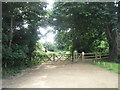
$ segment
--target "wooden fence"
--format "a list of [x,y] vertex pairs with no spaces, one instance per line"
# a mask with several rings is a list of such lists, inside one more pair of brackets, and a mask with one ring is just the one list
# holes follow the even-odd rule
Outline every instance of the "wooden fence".
[[108,58],[108,54],[99,52],[95,53],[84,53],[84,55],[81,53],[75,53],[74,52],[73,57],[72,59],[72,54],[61,54],[57,55],[53,54],[47,55],[38,55],[34,57],[39,61],[56,61],[54,62],[58,61],[71,60],[73,59],[74,62],[79,61],[93,60],[97,60],[106,59]]
[[52,54],[48,55],[36,55],[34,58],[38,60],[45,61],[55,61],[55,62],[60,60],[61,61],[68,60],[72,60],[72,55],[70,54],[62,54],[54,55],[56,54]]
[[79,60],[83,61],[88,60],[99,60],[103,59],[101,60],[108,59],[108,54],[107,53],[97,52],[95,53],[83,53],[85,54],[79,53],[74,53],[74,61],[78,61]]

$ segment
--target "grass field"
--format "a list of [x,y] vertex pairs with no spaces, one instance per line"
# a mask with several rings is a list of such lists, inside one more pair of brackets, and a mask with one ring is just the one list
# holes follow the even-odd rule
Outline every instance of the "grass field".
[[112,72],[119,73],[120,75],[120,67],[119,66],[120,64],[116,63],[108,62],[94,62],[91,64],[95,65],[100,66],[98,67],[104,68]]

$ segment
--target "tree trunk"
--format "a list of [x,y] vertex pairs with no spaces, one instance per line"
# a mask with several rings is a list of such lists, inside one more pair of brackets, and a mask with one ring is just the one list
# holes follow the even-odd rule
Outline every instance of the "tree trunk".
[[117,43],[116,39],[117,35],[116,34],[116,30],[114,30],[112,36],[112,38],[109,44],[109,57],[110,61],[117,61]]
[[[120,27],[117,28],[119,29],[117,34],[118,38],[117,36],[118,48],[118,61],[120,64]],[[120,2],[118,2],[118,26],[120,26]]]
[[10,29],[10,39],[9,44],[9,48],[11,48],[13,36],[13,16],[11,16]]
[[117,36],[117,42],[118,54],[118,62],[120,62],[120,31],[118,31]]
[[72,52],[72,63],[74,60],[74,50],[70,51]]
[[116,62],[118,58],[117,51],[117,31],[116,30],[112,30],[111,26],[109,27],[107,27],[107,31],[106,31],[109,44],[109,61],[115,61]]

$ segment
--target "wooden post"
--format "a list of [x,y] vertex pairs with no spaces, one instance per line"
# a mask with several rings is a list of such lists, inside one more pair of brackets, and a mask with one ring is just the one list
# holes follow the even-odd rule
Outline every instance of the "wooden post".
[[111,63],[110,66],[111,70],[113,66],[112,65]]
[[95,55],[95,60],[97,60],[97,52]]
[[78,56],[78,60],[80,60],[81,54],[79,52]]
[[53,53],[53,61],[55,61],[55,55]]
[[98,64],[100,64],[100,61],[98,61]]
[[100,55],[100,61],[101,59],[101,53]]
[[77,57],[77,52],[76,55],[76,63],[77,61],[78,58]]
[[105,68],[106,64],[106,63],[104,62],[103,64]]
[[75,60],[75,51],[73,54],[73,63]]
[[84,61],[84,52],[82,52],[82,61]]

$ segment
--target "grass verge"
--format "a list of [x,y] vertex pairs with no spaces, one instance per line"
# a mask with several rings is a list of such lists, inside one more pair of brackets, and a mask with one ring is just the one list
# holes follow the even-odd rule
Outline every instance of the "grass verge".
[[120,75],[120,64],[119,63],[107,62],[92,62],[93,65],[96,65],[100,67],[108,70],[115,73],[119,73]]

